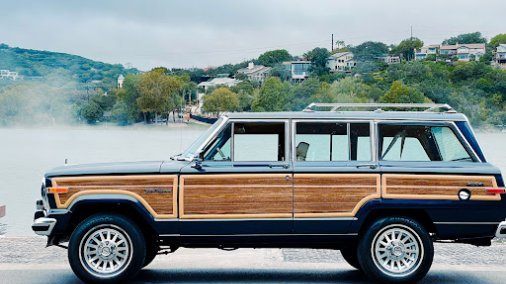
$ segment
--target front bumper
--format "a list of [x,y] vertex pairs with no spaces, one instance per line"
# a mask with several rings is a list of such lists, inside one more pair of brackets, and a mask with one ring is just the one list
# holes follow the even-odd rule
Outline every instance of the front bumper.
[[35,220],[32,226],[32,230],[38,235],[47,236],[51,235],[52,232],[57,222],[56,218],[51,218],[42,217],[35,219]]
[[497,229],[495,237],[496,236],[498,238],[506,238],[506,221],[504,221],[499,224]]

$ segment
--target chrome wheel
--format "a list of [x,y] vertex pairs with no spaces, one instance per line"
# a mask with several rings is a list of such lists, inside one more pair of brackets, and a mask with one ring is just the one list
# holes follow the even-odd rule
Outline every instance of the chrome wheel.
[[80,250],[79,254],[81,263],[88,272],[98,277],[105,278],[113,277],[119,274],[127,268],[132,258],[133,250],[130,238],[126,232],[118,226],[105,224],[92,228],[83,238],[79,246]]
[[372,243],[371,251],[374,263],[383,273],[395,277],[403,277],[415,272],[420,265],[424,254],[423,245],[419,236],[410,228],[406,226],[394,224],[384,228],[377,233]]

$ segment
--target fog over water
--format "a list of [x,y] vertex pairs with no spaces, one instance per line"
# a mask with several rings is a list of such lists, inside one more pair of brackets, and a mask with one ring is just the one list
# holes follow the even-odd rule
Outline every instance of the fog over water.
[[[149,127],[95,127],[75,126],[66,128],[29,129],[25,128],[0,129],[0,204],[7,204],[7,214],[0,222],[6,224],[7,235],[34,235],[30,229],[35,208],[35,201],[40,198],[40,186],[43,175],[46,170],[63,164],[65,159],[69,159],[70,164],[105,162],[130,161],[165,160],[171,156],[180,152],[198,137],[206,128],[201,126],[181,127],[167,127],[163,126]],[[506,174],[506,133],[478,133],[478,138],[490,162],[501,168],[502,172]]]

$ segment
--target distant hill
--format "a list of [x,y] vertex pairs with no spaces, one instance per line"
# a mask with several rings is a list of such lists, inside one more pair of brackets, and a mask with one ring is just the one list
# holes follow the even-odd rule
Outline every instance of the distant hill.
[[5,44],[0,44],[0,70],[8,70],[18,72],[22,80],[31,80],[54,76],[56,73],[59,76],[69,76],[78,84],[94,83],[108,89],[115,87],[117,78],[121,73],[122,75],[140,73],[136,68],[127,69],[120,64],[110,64],[91,60],[80,56],[63,53],[36,50],[11,47]]

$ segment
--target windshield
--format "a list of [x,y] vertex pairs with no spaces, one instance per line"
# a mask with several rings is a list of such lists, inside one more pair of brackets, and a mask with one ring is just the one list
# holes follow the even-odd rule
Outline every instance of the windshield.
[[193,142],[190,147],[185,150],[182,154],[177,156],[183,159],[192,159],[195,153],[198,149],[215,130],[219,127],[220,127],[223,121],[223,118],[219,118],[215,123],[202,134],[201,135],[198,139]]

